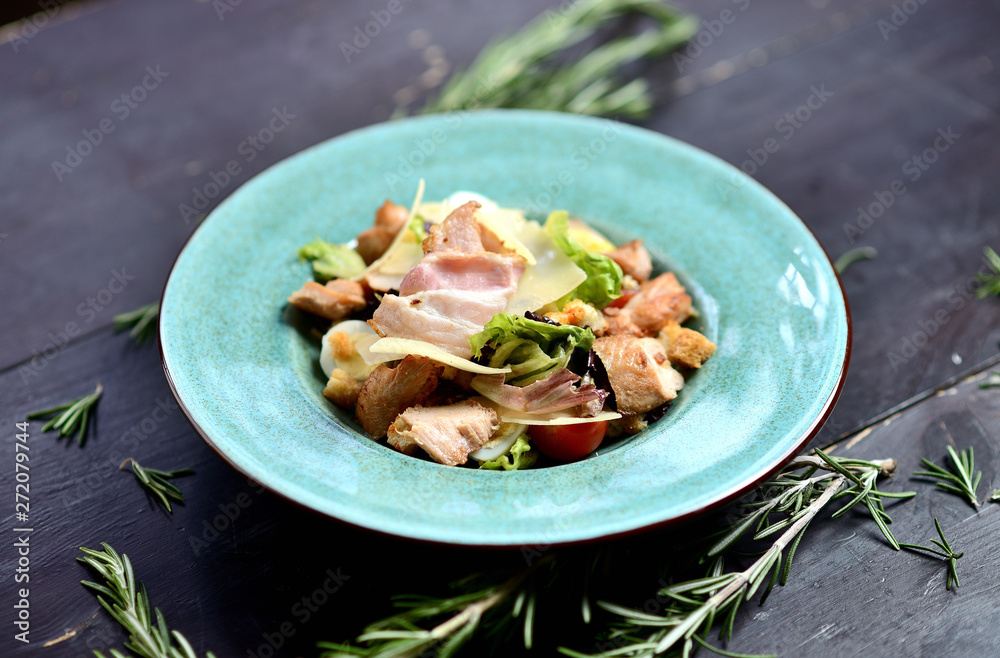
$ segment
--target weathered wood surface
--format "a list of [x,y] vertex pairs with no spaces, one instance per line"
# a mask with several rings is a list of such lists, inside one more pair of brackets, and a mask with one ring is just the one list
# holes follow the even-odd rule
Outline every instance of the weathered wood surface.
[[[0,333],[0,429],[11,446],[15,423],[31,410],[87,392],[100,379],[107,389],[92,437],[84,449],[32,430],[32,644],[14,643],[12,624],[0,636],[0,653],[80,656],[123,640],[91,595],[75,584],[85,573],[73,560],[78,546],[108,541],[129,554],[169,620],[200,648],[243,657],[290,627],[277,655],[313,655],[316,640],[345,640],[400,590],[421,591],[490,560],[518,560],[520,556],[421,546],[343,527],[260,492],[210,453],[173,404],[153,347],[137,347],[108,331],[112,315],[156,298],[177,252],[193,228],[177,209],[233,158],[242,170],[211,205],[270,164],[319,141],[389,117],[397,93],[430,67],[410,41],[413,30],[425,30],[452,67],[464,65],[494,34],[515,29],[550,5],[542,1],[456,5],[440,1],[410,4],[349,64],[338,47],[382,5],[305,2],[242,3],[219,18],[212,3],[158,3],[134,0],[62,10],[40,33],[0,45],[0,158],[4,164],[0,195]],[[984,244],[1000,247],[999,195],[990,178],[1000,161],[997,121],[1000,7],[982,0],[924,4],[895,31],[885,31],[897,2],[712,2],[683,3],[711,22],[728,8],[735,18],[685,61],[667,59],[643,69],[661,101],[645,126],[679,137],[740,166],[773,137],[781,147],[752,173],[801,215],[833,257],[860,243],[878,248],[878,259],[855,264],[843,277],[854,318],[853,365],[839,405],[817,442],[824,443],[997,354],[1000,337],[1000,303],[967,296]],[[851,447],[851,454],[900,459],[900,474],[889,487],[918,489],[918,499],[897,506],[894,527],[902,540],[927,542],[936,515],[963,557],[959,592],[944,592],[944,566],[920,555],[894,553],[882,545],[867,518],[816,524],[798,552],[795,576],[764,605],[741,616],[731,649],[796,655],[997,655],[997,506],[974,512],[966,503],[906,478],[923,455],[942,460],[948,431],[958,446],[975,445],[984,477],[981,494],[999,486],[998,395],[967,382],[913,406]],[[127,455],[163,467],[194,465],[199,474],[181,482],[188,502],[168,517],[117,466]],[[60,182],[52,166],[104,119],[114,128]],[[296,118],[251,160],[239,145],[284,107]],[[893,203],[852,242],[844,227],[888,190]],[[116,100],[143,82],[147,66],[165,73],[127,115]],[[817,89],[833,93],[790,134],[787,120]],[[313,612],[302,604],[327,582],[329,569],[344,582]],[[653,572],[653,547],[690,531],[677,527],[640,540]],[[904,164],[931,148],[936,159],[914,180]],[[77,635],[47,649],[41,645],[86,622]],[[951,128],[954,144],[934,152],[935,138]],[[9,547],[0,556],[4,574],[12,574],[15,557]],[[13,475],[5,466],[0,482],[9,491]],[[5,528],[15,527],[10,508],[3,510]],[[204,527],[221,518],[218,537]],[[441,574],[411,564],[443,565]],[[14,605],[10,580],[2,599]],[[751,266],[754,254],[733,254]],[[897,178],[907,191],[890,193]],[[543,629],[543,647],[555,637]]]

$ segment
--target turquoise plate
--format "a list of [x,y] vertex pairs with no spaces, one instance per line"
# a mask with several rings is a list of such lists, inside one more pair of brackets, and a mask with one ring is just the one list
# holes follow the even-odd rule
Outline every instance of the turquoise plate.
[[[653,132],[606,120],[528,111],[481,111],[432,116],[377,125],[324,142],[270,168],[237,190],[203,222],[179,255],[165,287],[160,320],[161,360],[175,395],[197,431],[233,467],[290,500],[340,520],[393,535],[454,544],[502,546],[570,543],[618,535],[696,514],[745,492],[803,448],[832,409],[845,375],[851,331],[845,297],[828,257],[803,223],[770,192],[729,165],[693,147]],[[374,211],[386,197],[409,206],[420,178],[426,179],[426,200],[438,200],[457,190],[475,190],[505,205],[537,214],[564,207],[619,242],[642,237],[660,268],[673,270],[690,291],[701,316],[694,323],[718,344],[717,354],[693,376],[667,415],[638,436],[608,446],[582,462],[517,473],[448,467],[403,455],[365,437],[351,419],[323,398],[317,340],[296,328],[285,309],[287,296],[311,276],[309,265],[296,259],[296,249],[316,237],[347,242],[372,221]]]

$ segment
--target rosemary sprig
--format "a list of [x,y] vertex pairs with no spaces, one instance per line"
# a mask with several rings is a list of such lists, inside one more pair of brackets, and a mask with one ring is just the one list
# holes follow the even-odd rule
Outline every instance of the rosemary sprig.
[[877,250],[873,247],[867,246],[863,246],[849,250],[836,259],[834,265],[837,272],[842,273],[850,266],[859,260],[872,259],[876,258],[878,254]]
[[988,274],[980,273],[977,278],[984,285],[976,291],[977,298],[984,298],[991,295],[1000,295],[1000,255],[990,247],[988,246],[984,248],[984,254],[993,269],[993,274]]
[[913,544],[901,543],[900,546],[911,550],[919,550],[928,552],[939,556],[946,559],[948,563],[947,568],[947,574],[946,589],[950,591],[954,583],[956,590],[960,585],[957,573],[957,560],[962,557],[964,553],[955,553],[944,535],[941,526],[935,516],[934,521],[940,540],[932,539],[931,542],[938,546],[941,550]]
[[[555,556],[549,555],[540,559],[530,567],[511,576],[504,581],[487,585],[467,593],[445,598],[414,596],[396,597],[393,605],[405,611],[369,625],[356,640],[357,645],[323,642],[317,644],[322,649],[321,658],[341,658],[351,656],[376,656],[380,658],[411,658],[426,655],[432,650],[437,658],[448,658],[469,641],[484,620],[495,622],[499,617],[509,621],[522,617],[524,645],[528,650],[532,647],[535,594],[530,585],[531,576],[541,568],[550,568]],[[421,628],[418,623],[445,618],[430,629]]]
[[42,432],[47,432],[51,430],[58,430],[60,437],[65,437],[77,432],[77,443],[81,445],[85,442],[91,411],[95,407],[103,392],[103,385],[98,381],[94,392],[78,399],[52,408],[31,413],[27,415],[27,419],[38,419],[53,416],[42,428]]
[[120,470],[124,469],[127,464],[131,463],[131,468],[138,482],[158,498],[167,510],[172,513],[170,498],[183,503],[183,493],[174,485],[167,480],[191,474],[195,471],[191,468],[184,468],[172,471],[162,471],[141,466],[134,458],[128,458],[119,466]]
[[[190,644],[179,631],[169,631],[164,617],[159,608],[155,608],[155,622],[151,613],[148,595],[145,585],[135,579],[131,563],[125,554],[119,555],[108,543],[101,543],[104,550],[100,551],[80,547],[86,557],[77,557],[78,561],[90,567],[100,575],[104,584],[81,580],[81,584],[97,592],[98,601],[130,635],[124,647],[145,658],[198,658]],[[113,648],[110,654],[115,658],[125,658],[121,652]],[[103,658],[101,651],[95,651],[96,658]],[[213,652],[207,652],[207,658],[215,658]]]
[[[897,464],[892,460],[867,461],[832,457],[817,449],[815,457],[800,457],[789,464],[789,469],[807,467],[803,473],[783,472],[762,485],[742,506],[744,513],[730,525],[730,529],[708,552],[708,556],[719,555],[754,528],[753,540],[763,539],[779,531],[785,530],[752,565],[743,571],[723,572],[720,558],[706,577],[665,587],[657,594],[670,600],[662,615],[655,615],[603,601],[597,605],[621,618],[609,637],[621,640],[621,646],[599,654],[585,654],[562,647],[559,652],[574,658],[625,656],[657,656],[678,648],[685,657],[699,645],[721,653],[707,641],[718,619],[722,619],[720,638],[728,636],[731,641],[737,609],[761,590],[761,605],[776,584],[786,584],[795,552],[810,522],[831,501],[845,497],[851,499],[833,515],[839,516],[863,501],[891,546],[898,550],[900,545],[888,529],[889,517],[885,514],[882,498],[910,498],[915,492],[891,493],[877,491],[877,476],[891,474]],[[772,513],[782,513],[780,520],[771,522]]]
[[[514,35],[495,41],[484,48],[468,70],[454,74],[436,97],[422,109],[421,113],[441,112],[479,108],[515,108],[561,111],[592,115],[634,117],[646,116],[653,102],[646,81],[639,78],[623,84],[615,75],[622,66],[640,59],[662,55],[678,47],[697,32],[699,25],[695,17],[678,12],[660,0],[578,0],[564,9],[546,12]],[[637,34],[615,38],[593,48],[569,64],[563,57],[568,50],[601,32],[614,30],[624,18],[635,15],[645,16],[655,21],[655,27]]]
[[920,460],[930,471],[915,471],[912,475],[939,479],[943,481],[935,483],[938,487],[966,498],[971,505],[975,508],[980,506],[977,496],[976,491],[982,475],[981,471],[974,471],[974,455],[972,446],[958,453],[949,445],[947,449],[951,462],[951,472],[924,458]]
[[1000,489],[996,489],[991,495],[988,499],[989,502],[1000,502]]
[[142,344],[148,340],[156,333],[156,320],[159,314],[160,301],[158,301],[127,312],[114,316],[114,332],[117,333],[130,328],[129,337],[135,340],[138,344]]
[[979,388],[983,389],[988,388],[1000,388],[1000,371],[991,371],[986,380],[983,381],[979,384]]
[[[787,583],[796,550],[813,518],[832,501],[846,499],[837,516],[863,502],[892,547],[900,546],[888,529],[889,519],[882,502],[884,498],[910,498],[915,492],[891,493],[878,491],[876,480],[881,475],[891,475],[897,464],[892,460],[868,461],[833,457],[817,450],[816,455],[797,458],[743,501],[738,517],[711,544],[703,542],[713,563],[707,577],[669,586],[660,591],[656,601],[668,600],[663,614],[655,615],[599,600],[598,607],[619,617],[607,636],[616,647],[600,656],[653,656],[677,650],[686,655],[701,646],[722,655],[741,656],[710,645],[709,634],[720,620],[722,633],[731,636],[737,609],[760,592],[762,604],[775,585]],[[402,613],[369,625],[353,644],[323,643],[323,658],[348,656],[409,657],[427,655],[449,656],[480,632],[513,632],[515,624],[523,625],[524,646],[531,647],[538,581],[545,581],[544,591],[551,591],[553,581],[562,575],[584,585],[580,610],[584,623],[591,623],[590,589],[599,564],[616,562],[598,555],[555,551],[515,574],[497,574],[492,582],[474,581],[462,583],[460,591],[449,598],[405,597],[395,600]],[[759,558],[744,571],[725,571],[723,555],[733,551],[734,544],[745,537],[772,542]],[[559,652],[570,657],[587,655],[565,647]],[[571,555],[582,555],[583,561],[573,559]]]

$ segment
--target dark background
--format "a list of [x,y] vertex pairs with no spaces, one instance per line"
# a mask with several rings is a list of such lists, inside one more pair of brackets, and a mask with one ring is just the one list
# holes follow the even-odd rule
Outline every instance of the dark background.
[[[154,346],[138,346],[109,330],[113,314],[156,300],[174,258],[193,228],[177,211],[280,106],[297,117],[243,172],[226,193],[272,164],[312,144],[389,117],[400,98],[428,93],[421,82],[468,63],[493,36],[519,28],[555,2],[412,2],[349,64],[339,47],[385,3],[244,2],[221,13],[211,2],[128,2],[71,5],[57,11],[38,33],[9,25],[0,44],[0,163],[0,303],[0,431],[8,447],[24,414],[88,393],[98,379],[107,387],[90,440],[84,448],[32,431],[32,644],[12,642],[14,549],[0,549],[3,580],[0,646],[26,655],[77,656],[121,642],[116,626],[77,582],[86,573],[73,561],[77,548],[107,541],[130,556],[173,627],[182,630],[199,650],[246,657],[290,621],[293,631],[276,655],[313,655],[316,640],[345,640],[384,611],[391,594],[430,591],[470,570],[521,560],[520,555],[423,546],[349,529],[258,491],[209,451],[173,404]],[[797,0],[688,2],[679,3],[710,22],[728,8],[737,18],[682,61],[668,57],[640,68],[656,92],[657,107],[640,125],[677,137],[741,166],[770,137],[781,147],[752,173],[800,215],[833,257],[858,244],[877,247],[879,258],[855,264],[842,278],[853,313],[854,349],[844,393],[816,444],[826,444],[901,407],[902,411],[837,448],[845,454],[900,459],[900,475],[886,487],[918,489],[918,499],[897,507],[895,528],[900,540],[927,543],[935,515],[963,557],[961,590],[945,593],[942,564],[920,556],[889,551],[863,516],[816,524],[801,546],[793,578],[762,607],[747,606],[729,649],[795,655],[1000,655],[996,504],[978,509],[908,478],[923,455],[943,464],[945,445],[974,446],[983,476],[980,497],[1000,486],[1000,396],[966,379],[995,365],[1000,335],[1000,300],[971,298],[984,244],[1000,247],[997,122],[1000,7],[986,0],[944,2]],[[188,501],[169,516],[144,495],[111,457],[122,451],[163,469],[194,465],[198,475],[180,482]],[[681,526],[615,546],[634,553],[634,587],[616,600],[638,606],[655,591],[665,550],[698,529]],[[60,182],[51,165],[107,117],[116,128]],[[329,568],[350,578],[306,623],[292,612],[296,603],[323,585]],[[124,119],[111,106],[156,66],[168,76]],[[805,103],[815,87],[834,94],[785,140],[776,123]],[[79,308],[106,287],[116,271],[136,278],[88,321]],[[543,610],[539,619],[545,656],[555,641],[573,644],[582,629],[554,624]],[[217,516],[248,500],[235,519],[196,553],[191,544]],[[844,228],[881,197],[888,207],[859,237]],[[0,487],[13,490],[12,460],[0,468]],[[946,150],[933,149],[940,130],[956,136]],[[926,157],[915,181],[906,162]],[[75,628],[77,634],[50,648],[41,646]],[[12,507],[3,510],[5,528],[16,527]],[[82,331],[67,342],[69,322]],[[907,191],[888,193],[897,178]],[[733,254],[751,266],[754,254]]]

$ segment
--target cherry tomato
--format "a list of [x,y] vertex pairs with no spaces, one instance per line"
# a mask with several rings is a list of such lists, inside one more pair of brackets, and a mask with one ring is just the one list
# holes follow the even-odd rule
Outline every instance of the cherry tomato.
[[622,308],[638,293],[638,289],[634,289],[632,290],[622,290],[619,297],[607,304],[607,307],[614,308]]
[[588,423],[561,425],[533,425],[529,426],[528,432],[534,444],[544,454],[554,459],[562,461],[571,461],[580,459],[588,455],[598,448],[606,434],[607,426],[607,421],[596,421]]

